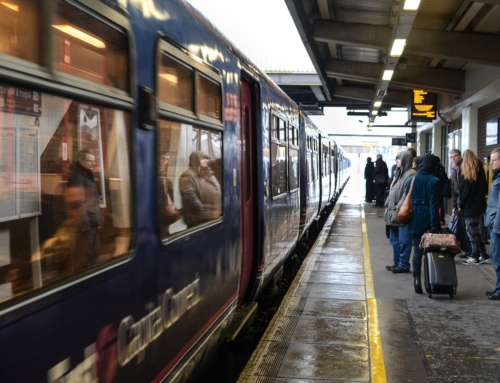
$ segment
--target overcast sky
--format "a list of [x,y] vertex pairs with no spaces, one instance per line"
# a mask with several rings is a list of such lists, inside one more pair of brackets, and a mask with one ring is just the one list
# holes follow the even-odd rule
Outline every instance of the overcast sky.
[[[284,0],[187,0],[204,15],[246,55],[259,67],[264,71],[271,70],[306,72],[315,72],[314,68],[301,40]],[[369,134],[386,135],[400,137],[411,130],[405,130],[390,128],[376,128],[370,134],[367,130],[368,117],[359,117],[347,116],[345,108],[325,108],[325,116],[312,116],[313,121],[325,132],[335,134],[343,134],[347,133],[365,135],[363,138],[338,136],[334,139],[342,145],[348,145],[368,143],[379,143],[383,145],[390,145],[391,139],[370,137]],[[384,124],[401,125],[407,121],[407,113],[390,113],[389,117],[375,119],[375,124],[380,125]]]

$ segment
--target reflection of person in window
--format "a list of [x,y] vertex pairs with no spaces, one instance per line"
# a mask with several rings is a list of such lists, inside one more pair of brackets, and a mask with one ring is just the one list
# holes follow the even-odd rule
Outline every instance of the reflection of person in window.
[[66,219],[61,226],[52,237],[45,242],[42,248],[40,257],[43,280],[44,283],[50,282],[83,270],[89,266],[88,257],[88,242],[87,233],[81,229],[86,219],[85,208],[86,210],[86,200],[84,188],[77,186],[68,186],[64,193],[66,215]]
[[87,239],[85,243],[86,257],[85,263],[89,266],[93,265],[97,259],[99,248],[99,243],[98,232],[103,222],[101,211],[99,204],[99,196],[92,171],[95,163],[95,158],[91,153],[86,150],[81,150],[76,155],[76,160],[74,164],[74,169],[68,180],[68,187],[77,187],[82,188],[84,195],[85,208],[82,214],[81,226],[81,230],[85,235]]
[[162,152],[159,161],[159,189],[158,194],[159,204],[162,210],[162,235],[165,237],[170,235],[169,230],[169,226],[175,222],[180,218],[180,213],[175,206],[173,202],[174,199],[173,194],[173,184],[171,180],[166,177],[166,169],[170,160],[170,156],[169,152]]
[[221,188],[213,172],[209,166],[209,156],[201,151],[194,151],[189,158],[189,168],[181,176],[179,180],[179,186],[183,203],[182,212],[184,221],[188,227],[192,227],[219,218],[222,212],[221,193]]

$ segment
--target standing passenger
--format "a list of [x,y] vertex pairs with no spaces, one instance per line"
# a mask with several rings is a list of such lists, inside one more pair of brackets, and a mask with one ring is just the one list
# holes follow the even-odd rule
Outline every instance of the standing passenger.
[[95,164],[95,157],[88,150],[81,150],[76,155],[76,160],[74,163],[74,169],[68,180],[67,184],[68,188],[73,187],[81,188],[85,200],[84,205],[83,216],[81,222],[81,230],[86,239],[84,242],[85,250],[85,259],[79,260],[82,264],[76,267],[87,267],[93,265],[97,260],[99,248],[99,240],[98,231],[103,223],[99,201],[99,196],[94,179],[93,169]]
[[385,267],[394,273],[406,273],[410,271],[410,265],[409,261],[411,253],[412,243],[412,239],[407,226],[402,224],[398,221],[398,211],[404,200],[403,197],[407,180],[416,174],[416,171],[411,168],[412,160],[411,152],[403,151],[397,154],[396,161],[396,169],[393,182],[391,183],[389,195],[386,202],[385,220],[390,232],[390,242],[393,248],[393,265]]
[[371,157],[367,157],[367,163],[365,167],[364,173],[364,177],[366,181],[365,190],[365,201],[368,202],[372,202],[374,198],[373,191],[373,186],[374,178],[373,180],[374,168],[375,170],[374,164],[372,161]]
[[489,257],[486,251],[484,240],[480,231],[480,221],[486,209],[486,198],[487,186],[485,173],[481,162],[471,150],[465,150],[461,167],[462,173],[459,186],[458,212],[462,215],[465,222],[466,233],[470,244],[471,256],[462,263],[465,265],[478,265],[489,261]]
[[[437,162],[436,156],[430,154],[426,154],[420,157],[419,164],[419,171],[415,177],[411,197],[413,214],[409,226],[409,230],[412,236],[413,248],[413,262],[414,288],[416,293],[422,293],[421,278],[422,251],[419,246],[422,235],[429,230],[435,233],[440,233],[440,228],[439,209],[441,193],[441,182],[434,176]],[[408,193],[412,178],[407,181],[406,190],[406,194]]]
[[497,278],[494,290],[492,291],[487,291],[486,294],[490,300],[500,300],[500,149],[495,149],[491,154],[490,160],[491,166],[494,172],[492,183],[490,188],[484,224],[490,230],[490,250],[491,258]]
[[388,176],[388,169],[387,164],[383,160],[381,154],[377,154],[377,159],[375,163],[374,177],[377,190],[376,202],[373,206],[383,207],[383,197],[387,186]]
[[222,207],[221,198],[222,198],[220,185],[209,166],[209,156],[201,151],[193,151],[189,158],[189,168],[180,176],[179,183],[179,187],[182,199],[182,213],[184,221],[189,228],[221,217]]

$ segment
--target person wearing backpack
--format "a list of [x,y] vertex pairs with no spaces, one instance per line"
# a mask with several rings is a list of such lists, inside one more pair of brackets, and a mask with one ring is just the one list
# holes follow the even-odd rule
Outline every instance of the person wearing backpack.
[[445,167],[442,165],[439,157],[435,156],[437,163],[435,175],[441,182],[442,195],[441,199],[441,203],[439,211],[440,219],[442,224],[445,224],[444,200],[444,198],[451,198],[451,180],[448,178]]

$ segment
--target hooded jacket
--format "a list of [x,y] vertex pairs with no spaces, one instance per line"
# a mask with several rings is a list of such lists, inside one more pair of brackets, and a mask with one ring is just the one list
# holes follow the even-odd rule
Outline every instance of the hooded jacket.
[[221,197],[221,188],[213,172],[210,168],[201,168],[200,163],[203,158],[209,158],[208,155],[200,151],[194,151],[189,158],[189,168],[180,176],[179,185],[182,201],[182,212],[184,221],[189,228],[221,217],[222,208]]
[[389,195],[385,204],[386,209],[385,212],[385,220],[387,225],[392,226],[404,226],[398,220],[397,214],[400,207],[404,200],[403,197],[405,193],[405,187],[408,179],[416,174],[416,171],[412,167],[413,158],[410,152],[406,151],[402,151],[397,154],[397,156],[401,161],[401,167],[396,169],[393,182],[391,183]]
[[94,176],[91,170],[85,168],[78,162],[74,162],[74,170],[70,176],[67,183],[68,187],[83,187],[85,198],[85,206],[86,216],[82,218],[82,223],[81,230],[85,231],[89,230],[93,227],[97,227],[103,225],[103,220],[99,203],[99,195],[97,191],[97,187],[94,181]]
[[[408,226],[412,235],[419,235],[424,233],[431,229],[440,228],[440,223],[439,210],[441,199],[441,183],[439,179],[434,176],[435,170],[437,163],[437,158],[431,154],[426,154],[419,158],[419,171],[416,176],[411,196],[413,214],[410,222]],[[406,194],[408,193],[413,176],[406,183]]]

